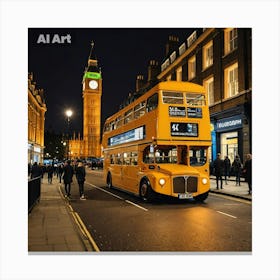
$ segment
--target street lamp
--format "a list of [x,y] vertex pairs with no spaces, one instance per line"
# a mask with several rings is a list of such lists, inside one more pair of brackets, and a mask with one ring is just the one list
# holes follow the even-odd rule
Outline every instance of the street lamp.
[[68,132],[68,138],[67,136],[68,140],[67,138],[68,142],[67,153],[67,157],[69,160],[69,155],[70,149],[69,145],[70,141],[70,119],[73,114],[73,111],[71,109],[67,109],[65,112],[66,116],[67,116]]

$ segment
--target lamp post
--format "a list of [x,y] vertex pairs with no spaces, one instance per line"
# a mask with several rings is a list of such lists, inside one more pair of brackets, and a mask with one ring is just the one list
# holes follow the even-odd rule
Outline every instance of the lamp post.
[[69,159],[70,147],[69,143],[70,145],[70,119],[73,114],[73,111],[71,109],[67,109],[65,112],[65,113],[67,117],[68,130],[68,134],[67,141],[68,139],[67,152],[67,159]]

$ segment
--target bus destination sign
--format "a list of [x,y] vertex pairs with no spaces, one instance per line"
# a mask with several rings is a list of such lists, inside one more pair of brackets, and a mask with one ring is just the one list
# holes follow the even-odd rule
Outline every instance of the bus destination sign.
[[188,107],[187,109],[187,113],[189,118],[202,118],[202,108],[194,108]]
[[196,123],[179,123],[171,122],[171,127],[170,125],[171,132],[171,136],[188,137],[197,137],[198,135],[198,124]]
[[186,111],[185,107],[171,106],[169,106],[169,116],[173,117],[174,116],[182,117],[186,117]]

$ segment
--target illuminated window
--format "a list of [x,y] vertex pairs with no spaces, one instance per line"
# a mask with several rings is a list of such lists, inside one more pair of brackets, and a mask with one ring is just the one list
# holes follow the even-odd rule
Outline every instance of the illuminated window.
[[238,63],[236,63],[232,65],[224,70],[224,87],[225,93],[224,97],[227,98],[233,97],[234,96],[238,94]]
[[227,54],[231,52],[237,48],[237,39],[238,37],[237,28],[228,28],[224,30],[224,53]]
[[203,48],[203,69],[205,69],[212,65],[213,63],[213,43],[211,40],[210,42],[206,44]]
[[189,80],[193,79],[196,75],[196,58],[197,57],[193,56],[188,60],[188,78]]
[[209,105],[215,104],[214,103],[214,79],[212,76],[211,78],[204,80],[203,84],[206,90],[206,92],[208,96],[208,101]]

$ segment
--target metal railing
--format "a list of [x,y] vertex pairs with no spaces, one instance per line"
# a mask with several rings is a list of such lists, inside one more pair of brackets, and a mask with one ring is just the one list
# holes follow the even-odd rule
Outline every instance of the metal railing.
[[41,176],[31,179],[28,180],[28,213],[30,213],[35,205],[37,203],[40,201],[41,189]]

